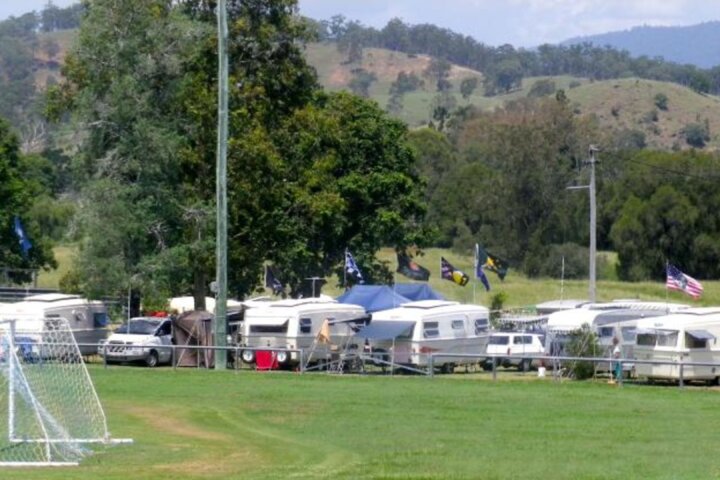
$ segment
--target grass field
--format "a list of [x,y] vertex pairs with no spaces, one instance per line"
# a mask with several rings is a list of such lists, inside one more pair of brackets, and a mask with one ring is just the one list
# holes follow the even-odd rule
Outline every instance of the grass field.
[[684,389],[641,386],[613,387],[603,383],[553,381],[519,374],[495,383],[474,374],[434,377],[333,376],[324,374],[225,372],[117,367],[106,370],[96,366],[90,371],[106,410],[113,436],[135,438],[135,444],[104,448],[84,461],[80,467],[69,469],[28,469],[2,472],[2,479],[72,479],[358,478],[412,478],[435,479],[458,478],[576,479],[581,478],[719,478],[720,459],[717,455],[717,391],[700,388]]

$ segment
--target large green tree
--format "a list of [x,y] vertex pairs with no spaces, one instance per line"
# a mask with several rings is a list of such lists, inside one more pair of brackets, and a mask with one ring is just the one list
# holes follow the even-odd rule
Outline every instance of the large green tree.
[[[205,295],[214,271],[214,224],[217,61],[214,3],[199,0],[134,2],[129,0],[98,0],[89,5],[76,51],[68,57],[64,73],[69,81],[52,94],[57,104],[70,106],[86,135],[75,167],[87,176],[79,216],[81,247],[78,268],[84,271],[79,289],[118,294],[134,288],[157,298],[193,289],[196,299]],[[325,275],[337,270],[346,245],[370,268],[370,259],[380,245],[420,243],[421,185],[412,174],[414,158],[404,145],[404,127],[387,119],[376,107],[352,97],[321,95],[313,72],[304,62],[301,45],[310,35],[292,0],[228,1],[230,24],[230,139],[228,147],[229,241],[229,286],[233,295],[242,296],[256,288],[266,258],[291,271],[285,279],[296,292],[304,275]]]
[[[57,266],[48,242],[41,234],[30,213],[36,198],[44,192],[42,184],[38,181],[36,176],[29,174],[33,160],[20,154],[18,137],[11,132],[9,123],[0,117],[0,269],[7,269],[7,278],[13,283],[25,282],[31,279],[30,271],[42,268],[53,268]],[[24,253],[14,229],[15,217],[19,218],[25,232],[33,245]]]

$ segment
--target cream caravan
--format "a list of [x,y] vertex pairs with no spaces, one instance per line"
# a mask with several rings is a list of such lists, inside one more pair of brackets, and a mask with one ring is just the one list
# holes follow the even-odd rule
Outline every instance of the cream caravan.
[[[480,360],[479,356],[485,353],[488,339],[489,311],[486,307],[439,300],[424,300],[404,304],[400,307],[373,313],[372,321],[369,327],[378,332],[385,330],[392,333],[385,335],[373,335],[371,346],[374,353],[379,350],[388,352],[385,358],[399,364],[404,364],[416,367],[426,367],[428,363],[428,354],[433,352],[433,365],[449,373],[458,364],[476,363]],[[443,356],[441,353],[478,355],[474,358]],[[357,335],[362,338],[368,334],[364,328]],[[400,327],[405,328],[393,328],[393,324]]]
[[19,328],[28,331],[35,331],[39,333],[43,330],[45,321],[55,318],[62,318],[66,319],[83,356],[97,353],[97,344],[107,337],[108,314],[106,306],[101,301],[91,301],[76,295],[54,293],[30,296],[20,302],[5,304],[0,306],[0,320],[16,320]]
[[[342,345],[354,335],[353,325],[364,324],[368,319],[365,309],[359,305],[340,303],[328,297],[315,298],[278,300],[267,304],[254,306],[246,311],[242,328],[242,346],[261,350],[263,347],[304,351],[303,363],[307,362],[312,349],[312,360],[328,359],[332,345]],[[276,356],[278,363],[286,366],[298,364],[301,360],[298,352],[279,351]],[[320,343],[315,341],[326,319],[330,328],[330,343]],[[241,352],[241,358],[246,363],[253,363],[255,359],[255,350],[246,349]]]
[[[637,336],[635,348],[635,358],[639,361],[643,360],[667,362],[667,364],[651,364],[637,363],[635,367],[638,376],[650,379],[680,380],[680,362],[716,363],[720,365],[720,346],[717,341],[720,336],[720,307],[692,308],[670,315],[642,320],[637,324]],[[684,365],[683,370],[683,378],[687,380],[704,380],[717,382],[720,375],[720,366],[702,366]]]

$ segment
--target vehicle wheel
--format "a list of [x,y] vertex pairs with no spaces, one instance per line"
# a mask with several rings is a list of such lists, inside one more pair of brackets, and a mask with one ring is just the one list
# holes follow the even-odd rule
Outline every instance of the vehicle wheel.
[[249,364],[254,362],[255,360],[255,352],[252,350],[243,350],[241,353],[241,358],[243,362]]
[[522,359],[518,365],[518,367],[517,367],[519,371],[528,371],[530,370],[530,366],[531,364],[529,359]]
[[276,359],[279,364],[285,364],[289,359],[289,353],[286,351],[278,351],[276,354]]
[[493,367],[492,361],[486,361],[488,362],[484,362],[481,364],[484,371],[491,371]]
[[455,368],[455,364],[453,363],[446,363],[441,366],[441,373],[445,374],[449,374],[453,373]]
[[158,365],[158,361],[159,361],[157,352],[153,350],[151,350],[145,360],[145,363],[147,367],[152,368],[156,367]]

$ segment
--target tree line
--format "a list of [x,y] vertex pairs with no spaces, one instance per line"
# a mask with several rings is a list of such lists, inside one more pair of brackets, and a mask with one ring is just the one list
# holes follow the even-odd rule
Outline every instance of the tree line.
[[424,54],[477,70],[484,74],[486,94],[491,95],[516,88],[524,77],[535,76],[572,75],[598,80],[635,76],[646,79],[674,82],[702,93],[720,93],[720,66],[709,69],[703,69],[690,65],[681,65],[665,61],[661,58],[632,57],[629,52],[608,47],[600,47],[585,43],[567,46],[544,44],[534,49],[516,48],[508,44],[495,47],[487,45],[472,38],[431,24],[410,25],[397,18],[391,20],[381,29],[365,26],[357,21],[349,20],[341,15],[336,15],[329,20],[311,21],[319,41],[336,41],[340,50],[348,53],[348,62],[359,57],[363,48],[370,47],[382,48],[411,54]]

